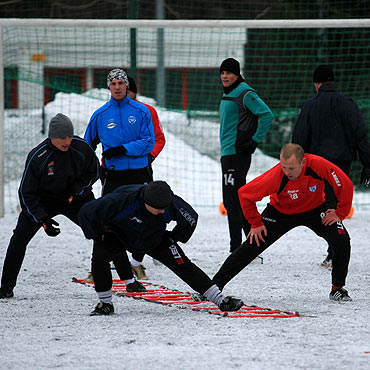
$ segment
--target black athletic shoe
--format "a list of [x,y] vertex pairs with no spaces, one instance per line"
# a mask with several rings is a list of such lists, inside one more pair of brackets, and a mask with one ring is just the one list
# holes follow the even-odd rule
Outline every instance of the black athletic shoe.
[[342,288],[338,288],[331,291],[329,295],[330,300],[337,301],[352,301],[352,298],[348,295],[348,291],[346,289]]
[[0,288],[0,299],[3,299],[10,298],[14,297],[13,289],[11,288]]
[[126,291],[131,293],[136,292],[147,292],[147,290],[140,282],[135,280],[135,282],[126,285]]
[[95,308],[90,314],[90,316],[111,315],[114,314],[114,308],[113,304],[99,302]]
[[235,298],[231,296],[226,296],[228,297],[225,297],[219,306],[219,309],[222,311],[238,311],[243,305],[244,304],[242,300],[240,299]]

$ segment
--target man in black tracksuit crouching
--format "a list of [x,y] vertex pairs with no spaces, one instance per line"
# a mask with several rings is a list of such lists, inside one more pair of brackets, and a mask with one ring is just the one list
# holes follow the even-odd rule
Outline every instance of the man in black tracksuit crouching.
[[99,162],[93,150],[87,142],[74,134],[74,129],[71,120],[65,115],[59,113],[50,120],[48,138],[43,141],[28,154],[18,193],[22,210],[18,218],[17,224],[7,250],[3,268],[0,292],[0,298],[10,298],[14,296],[13,289],[16,285],[17,278],[23,262],[27,245],[42,226],[48,236],[55,237],[60,233],[59,225],[52,217],[62,214],[78,225],[77,217],[79,210],[83,204],[93,199],[92,186],[99,177]]
[[[145,253],[161,262],[196,291],[202,294],[209,300],[217,304],[222,311],[238,311],[243,304],[242,300],[231,297],[224,297],[220,290],[202,270],[189,260],[177,242],[186,243],[192,235],[196,227],[198,216],[194,209],[180,197],[174,195],[169,185],[163,181],[155,181],[145,185],[129,185],[120,187],[113,192],[86,204],[81,209],[79,215],[79,222],[87,239],[95,239],[92,258],[92,273],[94,277],[95,288],[100,301],[90,316],[101,315],[109,315],[114,313],[114,308],[112,302],[112,278],[110,263],[114,258],[127,250],[132,253]],[[167,224],[172,221],[177,223],[171,232],[166,230]]]

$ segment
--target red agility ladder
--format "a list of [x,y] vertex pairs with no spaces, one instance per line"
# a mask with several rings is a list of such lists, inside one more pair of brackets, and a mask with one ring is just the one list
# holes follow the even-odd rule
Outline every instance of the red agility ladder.
[[[275,309],[265,308],[253,305],[251,306],[244,304],[240,310],[235,312],[235,311],[224,312],[220,310],[216,304],[208,301],[194,301],[190,293],[168,288],[157,284],[145,282],[140,283],[146,287],[147,292],[143,292],[131,293],[126,291],[126,285],[124,281],[114,279],[113,281],[112,292],[119,296],[129,297],[176,308],[183,309],[190,309],[199,312],[204,312],[222,317],[235,318],[249,318],[264,317],[283,318],[300,317],[301,315],[297,312],[288,312]],[[73,278],[71,281],[93,287],[95,283],[85,282],[83,281],[85,280]]]

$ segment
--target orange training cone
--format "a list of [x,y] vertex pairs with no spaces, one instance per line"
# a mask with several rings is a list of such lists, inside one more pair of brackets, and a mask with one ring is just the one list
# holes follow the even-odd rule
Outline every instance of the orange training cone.
[[347,218],[344,219],[348,219],[352,217],[354,212],[354,208],[352,204],[349,214],[345,217]]
[[221,215],[226,216],[227,216],[227,211],[225,207],[223,202],[220,202],[220,203],[218,208]]

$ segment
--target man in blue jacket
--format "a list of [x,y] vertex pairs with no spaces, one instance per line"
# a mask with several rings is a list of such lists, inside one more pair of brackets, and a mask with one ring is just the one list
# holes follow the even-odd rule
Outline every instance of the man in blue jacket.
[[111,92],[111,99],[93,114],[88,124],[84,138],[95,151],[98,144],[102,144],[102,174],[103,196],[119,186],[136,183],[143,184],[151,181],[148,155],[153,150],[155,141],[153,124],[150,112],[143,104],[129,98],[127,91],[129,83],[126,72],[120,69],[114,69],[107,75],[107,85]]
[[83,204],[93,199],[92,186],[99,177],[99,166],[98,159],[90,146],[81,138],[73,135],[74,131],[72,121],[66,116],[60,113],[51,119],[49,126],[48,138],[35,147],[28,155],[18,193],[22,210],[8,247],[3,268],[0,292],[0,298],[10,298],[14,296],[13,289],[16,285],[17,278],[20,271],[28,244],[40,228],[43,228],[48,236],[55,237],[60,233],[59,224],[52,217],[62,214],[78,225],[77,217],[79,210]]
[[[100,142],[103,150],[101,168],[102,196],[110,193],[118,187],[124,185],[149,183],[152,179],[149,159],[149,155],[154,147],[155,140],[153,124],[150,111],[145,105],[129,98],[127,91],[129,85],[127,73],[121,69],[114,69],[107,75],[107,85],[111,93],[111,99],[93,114],[87,127],[84,139],[95,149]],[[134,278],[127,254],[124,250],[121,255],[116,257],[113,262],[121,279],[125,281],[131,291],[145,291],[144,287]]]
[[[95,288],[100,301],[90,316],[101,315],[109,315],[114,313],[114,308],[112,302],[112,276],[109,262],[125,250],[147,254],[163,263],[196,291],[219,306],[222,311],[238,311],[244,303],[240,299],[224,296],[219,289],[203,271],[189,260],[177,242],[186,243],[192,235],[196,227],[198,216],[194,209],[182,199],[174,194],[168,184],[163,181],[155,181],[145,185],[130,185],[120,187],[113,192],[87,204],[80,210],[79,219],[81,226],[86,238],[95,240],[92,259],[92,273],[94,277]],[[166,230],[167,224],[173,221],[177,224],[170,232]]]

